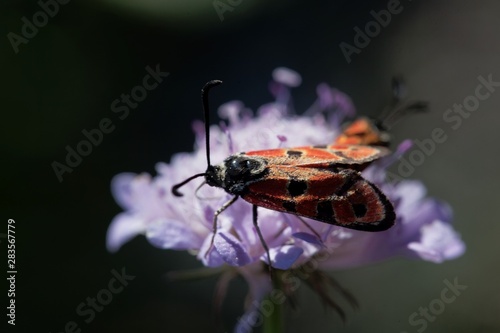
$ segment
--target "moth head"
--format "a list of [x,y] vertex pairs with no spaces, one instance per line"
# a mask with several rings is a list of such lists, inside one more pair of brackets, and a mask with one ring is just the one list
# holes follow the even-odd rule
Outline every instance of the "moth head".
[[224,188],[229,193],[237,195],[242,194],[245,190],[247,185],[252,182],[263,177],[267,172],[266,163],[263,159],[256,157],[252,157],[242,154],[230,156],[219,165],[209,166],[207,169],[205,178],[208,185]]

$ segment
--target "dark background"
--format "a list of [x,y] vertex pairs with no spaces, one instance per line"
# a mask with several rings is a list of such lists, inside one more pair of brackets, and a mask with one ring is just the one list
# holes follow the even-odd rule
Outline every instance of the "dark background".
[[[369,11],[387,9],[387,1],[243,1],[220,20],[210,1],[101,1],[73,1],[60,6],[58,13],[15,53],[6,35],[10,32],[20,34],[23,15],[30,19],[41,8],[33,1],[4,1],[0,6],[1,111],[0,132],[2,233],[6,233],[7,218],[15,219],[17,259],[16,332],[62,332],[68,321],[75,321],[84,332],[213,332],[212,295],[216,279],[173,283],[164,278],[167,272],[201,266],[190,254],[156,249],[140,236],[124,246],[116,255],[105,250],[105,233],[112,218],[121,211],[111,196],[109,185],[113,175],[125,171],[153,173],[157,161],[168,161],[173,153],[193,150],[192,120],[201,118],[199,90],[206,81],[217,78],[226,82],[211,98],[214,106],[237,98],[253,109],[271,99],[267,87],[273,69],[279,66],[291,67],[303,75],[303,85],[293,91],[298,110],[303,110],[314,100],[316,84],[325,81],[351,95],[360,114],[375,115],[390,98],[389,81],[394,74],[404,75],[411,98],[428,100],[432,105],[429,114],[407,117],[393,129],[395,140],[429,138],[433,128],[445,128],[448,138],[411,176],[424,181],[431,195],[447,200],[455,210],[455,227],[468,245],[464,257],[440,265],[403,259],[332,274],[356,295],[362,306],[358,311],[348,310],[348,323],[344,325],[335,313],[324,310],[319,300],[308,290],[301,287],[299,311],[287,313],[287,332],[416,332],[408,323],[408,316],[440,295],[444,279],[457,280],[469,287],[428,326],[427,332],[496,332],[500,330],[498,235],[500,230],[498,212],[499,113],[500,92],[495,92],[455,131],[442,121],[443,112],[474,92],[479,74],[500,81],[500,4],[495,1],[403,1],[403,9],[348,65],[338,45],[342,42],[353,44],[354,28],[373,20]],[[96,128],[102,118],[110,118],[116,126],[88,156],[59,182],[50,164],[54,161],[64,162],[67,145],[74,147],[83,139],[82,130]],[[120,121],[110,108],[111,102],[141,83],[147,66],[156,67],[171,74],[125,119]],[[107,286],[113,269],[122,270],[137,277],[87,325],[74,309]],[[237,316],[241,315],[246,286],[240,279],[233,283],[223,308],[224,329],[231,331]],[[6,253],[4,238],[1,252]]]

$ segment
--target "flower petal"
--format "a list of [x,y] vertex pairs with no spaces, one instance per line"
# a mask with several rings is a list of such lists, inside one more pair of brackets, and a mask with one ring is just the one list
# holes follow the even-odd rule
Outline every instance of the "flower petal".
[[303,232],[298,232],[293,234],[293,237],[297,238],[309,243],[317,245],[323,245],[323,244],[322,240],[317,237],[318,236],[309,233]]
[[148,223],[146,235],[150,243],[160,248],[167,249],[182,250],[198,248],[201,246],[202,240],[187,224],[175,220],[164,218],[160,218]]
[[407,215],[411,216],[415,216],[419,214],[421,200],[425,197],[426,193],[426,189],[424,185],[419,181],[407,180],[399,183],[394,192],[394,196],[399,199],[398,206],[398,211],[403,212]]
[[453,259],[461,255],[465,252],[465,245],[459,236],[449,224],[438,220],[437,220],[432,223],[424,226],[421,230],[421,237],[420,242],[413,242],[408,244],[408,249],[415,251],[422,259],[437,263],[441,263],[445,260]]
[[224,265],[225,262],[217,250],[216,250],[211,242],[212,240],[212,234],[206,237],[201,247],[197,257],[205,266],[210,267],[218,267]]
[[275,81],[285,85],[289,87],[297,87],[301,84],[302,80],[301,76],[297,72],[285,67],[279,67],[275,69],[274,69],[272,73],[273,78]]
[[111,184],[111,190],[114,197],[116,201],[122,208],[127,210],[132,208],[134,203],[133,200],[131,185],[132,181],[136,178],[137,174],[131,173],[122,173],[117,175],[112,179]]
[[350,97],[344,93],[336,89],[332,88],[326,83],[322,83],[317,86],[316,90],[318,97],[321,109],[337,108],[335,115],[339,116],[343,119],[346,115],[347,116],[351,117],[355,115],[355,108],[353,103]]
[[247,251],[242,243],[235,237],[229,233],[224,231],[219,231],[216,235],[214,241],[214,245],[217,251],[225,262],[232,266],[243,266],[251,262],[251,259]]
[[240,115],[239,117],[240,112],[244,109],[244,104],[240,101],[232,101],[224,104],[219,107],[218,112],[219,116],[223,119],[228,119],[231,126],[234,126],[238,124],[240,120]]
[[[277,269],[286,270],[290,268],[302,254],[304,251],[303,249],[297,246],[293,245],[285,245],[276,248],[272,248],[269,250],[272,263],[272,266]],[[267,253],[260,258],[267,263],[268,263]]]
[[106,244],[107,249],[111,252],[115,252],[119,250],[122,245],[137,235],[145,232],[145,224],[143,220],[133,215],[126,213],[121,213],[114,218],[111,223],[107,231]]

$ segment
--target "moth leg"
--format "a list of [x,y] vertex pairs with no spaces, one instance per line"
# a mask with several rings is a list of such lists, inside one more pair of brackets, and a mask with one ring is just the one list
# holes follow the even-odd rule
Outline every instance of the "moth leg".
[[323,240],[320,234],[309,225],[302,217],[297,215],[296,217],[303,223],[305,227],[309,229],[321,242],[324,247]]
[[218,215],[219,215],[236,201],[239,197],[240,196],[233,196],[229,201],[224,204],[214,213],[213,224],[213,230],[212,237],[209,248],[208,249],[205,255],[205,259],[207,257],[209,253],[213,246],[215,237],[217,230],[217,221]]
[[272,264],[269,249],[264,239],[260,229],[258,225],[258,215],[257,210],[258,206],[257,205],[253,205],[253,223],[259,237],[262,245],[266,253],[268,260],[269,266],[268,264],[270,274],[272,281],[274,281],[274,277]]

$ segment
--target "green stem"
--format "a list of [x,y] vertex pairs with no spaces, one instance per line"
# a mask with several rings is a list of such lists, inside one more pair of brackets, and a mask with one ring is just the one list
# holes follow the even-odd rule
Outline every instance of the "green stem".
[[[263,333],[280,333],[284,332],[283,310],[284,304],[271,303],[274,307],[269,316],[264,316]],[[265,298],[270,302],[269,298]]]

